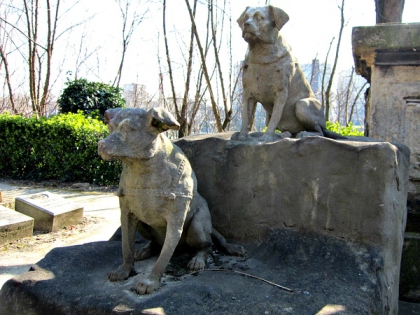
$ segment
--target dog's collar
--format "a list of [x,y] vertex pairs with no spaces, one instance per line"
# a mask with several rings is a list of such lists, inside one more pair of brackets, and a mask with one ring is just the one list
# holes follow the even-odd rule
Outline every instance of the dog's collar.
[[[274,57],[276,58],[270,58],[270,60],[266,61],[260,61],[257,59],[262,59],[259,55],[257,58],[253,58],[248,56],[247,57],[244,62],[244,66],[246,66],[248,64],[267,65],[275,63],[279,61],[284,58],[287,54],[283,54],[279,55]],[[251,59],[256,59],[258,60],[253,60]]]
[[279,61],[282,57],[280,57],[272,61],[262,62],[253,62],[247,61],[244,63],[244,67],[246,67],[246,65],[250,64],[263,65],[267,65],[275,63]]

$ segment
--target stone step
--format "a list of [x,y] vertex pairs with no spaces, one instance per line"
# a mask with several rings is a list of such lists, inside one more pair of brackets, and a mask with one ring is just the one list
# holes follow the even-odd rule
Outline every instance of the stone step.
[[82,220],[84,208],[78,204],[70,200],[61,197],[48,191],[15,197],[15,210],[34,218],[34,229],[37,230],[47,231],[51,232],[62,228],[66,226],[78,224]]
[[29,237],[33,235],[34,222],[33,218],[0,205],[0,245],[2,245],[25,237]]

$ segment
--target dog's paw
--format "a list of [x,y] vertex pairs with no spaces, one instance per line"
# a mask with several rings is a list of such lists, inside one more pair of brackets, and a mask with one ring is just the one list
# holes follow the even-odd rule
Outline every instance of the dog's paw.
[[141,295],[149,294],[156,290],[159,286],[160,282],[159,280],[147,279],[141,279],[138,283],[135,289],[138,294]]
[[265,142],[274,142],[280,140],[279,136],[275,135],[277,134],[272,133],[268,133],[266,132],[260,139],[260,141]]
[[134,275],[135,274],[134,269],[132,266],[128,266],[123,264],[115,270],[111,271],[108,275],[108,279],[113,282],[116,281],[125,280]]
[[249,138],[249,134],[248,133],[240,132],[236,132],[231,136],[231,140],[239,141],[243,141],[248,139]]
[[286,132],[282,132],[280,135],[281,139],[287,138],[291,138],[292,136],[292,134],[288,131],[284,131]]
[[227,244],[226,251],[227,254],[233,256],[239,256],[243,257],[247,255],[247,251],[243,246],[234,244]]
[[204,269],[206,264],[204,259],[202,258],[204,257],[198,257],[196,256],[192,258],[188,264],[188,268],[193,271],[201,270]]

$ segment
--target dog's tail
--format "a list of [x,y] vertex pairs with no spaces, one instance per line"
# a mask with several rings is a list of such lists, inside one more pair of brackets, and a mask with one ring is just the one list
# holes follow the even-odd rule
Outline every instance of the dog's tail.
[[211,234],[213,242],[217,249],[218,249],[227,255],[236,256],[244,256],[248,253],[247,252],[244,247],[240,245],[232,244],[228,243],[224,237],[214,228],[212,228],[212,232]]
[[337,140],[343,140],[348,139],[348,138],[332,131],[328,130],[324,127],[321,126],[322,131],[324,136],[325,137]]

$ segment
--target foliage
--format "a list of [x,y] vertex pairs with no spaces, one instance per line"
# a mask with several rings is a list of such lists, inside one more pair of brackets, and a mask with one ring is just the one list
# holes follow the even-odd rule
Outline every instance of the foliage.
[[[350,122],[348,126],[342,126],[337,122],[333,123],[327,120],[326,125],[327,130],[329,130],[339,134],[343,136],[364,136],[364,135],[363,131],[361,131],[355,126],[354,126],[353,122]],[[264,133],[267,129],[267,125],[263,130]],[[274,131],[277,133],[281,133],[282,132],[278,130]]]
[[351,121],[348,126],[342,126],[338,123],[340,122],[333,123],[327,120],[326,125],[327,129],[343,136],[364,136],[364,135],[363,131],[360,131]]
[[66,86],[58,100],[58,104],[61,113],[77,113],[80,109],[85,115],[90,116],[95,115],[98,111],[101,119],[108,108],[124,107],[124,100],[121,95],[121,89],[110,85],[98,82],[90,82],[85,79],[81,78],[66,82]]
[[0,115],[0,175],[17,179],[27,179],[40,180],[57,179],[63,181],[76,181],[89,182],[102,185],[116,184],[121,171],[121,162],[105,162],[97,153],[97,142],[108,135],[107,125],[96,119],[84,116],[80,111],[79,113],[60,114],[49,118],[44,117],[38,118],[26,118],[16,115],[4,114]]

